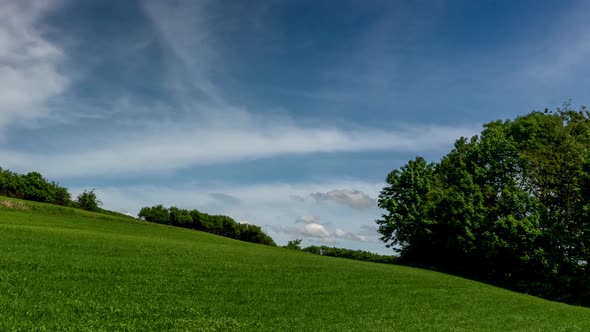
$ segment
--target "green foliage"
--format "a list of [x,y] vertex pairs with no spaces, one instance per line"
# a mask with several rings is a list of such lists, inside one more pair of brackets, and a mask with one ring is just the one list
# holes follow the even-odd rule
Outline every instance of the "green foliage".
[[576,112],[566,106],[556,112],[535,112],[512,120],[491,122],[485,125],[481,135],[457,140],[454,149],[437,164],[428,164],[420,156],[387,176],[387,185],[380,194],[379,206],[387,211],[377,223],[384,242],[400,253],[400,261],[409,264],[443,270],[549,298],[575,303],[590,305],[588,278],[589,246],[588,225],[590,206],[590,114],[584,108]]
[[362,250],[356,250],[324,246],[309,246],[299,250],[310,253],[318,255],[336,257],[357,260],[369,262],[390,264],[394,264],[397,260],[397,256],[385,255],[381,255],[374,253]]
[[174,207],[166,208],[162,205],[150,207],[143,207],[138,214],[139,217],[147,221],[163,224],[169,224],[175,226],[198,230],[223,236],[243,241],[273,246],[276,246],[275,242],[257,226],[248,224],[240,224],[228,216],[220,215],[210,215],[199,211],[195,209],[191,211]]
[[102,206],[102,202],[98,198],[96,194],[94,189],[90,190],[91,191],[84,190],[84,192],[78,195],[76,201],[77,207],[89,211],[97,212],[100,208],[98,207]]
[[69,205],[71,197],[67,189],[60,186],[54,182],[48,182],[39,172],[31,172],[23,175],[0,168],[0,194],[9,197],[17,198],[65,206]]
[[[0,203],[0,331],[581,331],[590,331],[590,309],[563,305],[444,274],[389,264],[377,264],[325,257],[242,242],[176,227],[166,227],[129,218],[43,204],[0,198],[0,202],[11,201],[12,207]],[[13,208],[24,203],[29,209]]]
[[170,221],[170,214],[168,210],[162,205],[159,205],[151,207],[143,207],[140,211],[138,215],[141,218],[148,221],[163,224],[168,224]]
[[295,250],[300,250],[302,249],[301,246],[302,239],[297,239],[293,240],[289,240],[285,248]]

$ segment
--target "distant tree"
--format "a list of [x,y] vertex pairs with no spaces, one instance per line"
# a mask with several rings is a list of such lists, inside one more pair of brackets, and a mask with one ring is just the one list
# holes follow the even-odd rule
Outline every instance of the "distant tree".
[[189,212],[189,211],[183,209],[179,209],[175,207],[172,207],[168,209],[169,213],[169,220],[170,224],[177,226],[190,226],[191,223],[192,225],[193,220]]
[[351,259],[370,262],[379,263],[392,264],[397,262],[397,257],[392,255],[381,255],[374,253],[366,251],[332,247],[324,246],[309,246],[302,249],[302,251],[318,255],[335,257]]
[[301,245],[302,239],[295,239],[293,240],[289,240],[285,248],[295,250],[301,250]]
[[98,198],[95,192],[95,189],[89,190],[91,191],[84,190],[84,192],[78,195],[76,201],[77,205],[82,209],[90,211],[99,211],[100,206],[102,206],[102,202]]
[[248,224],[241,224],[237,223],[238,227],[240,228],[239,235],[239,240],[249,242],[262,244],[272,246],[276,246],[276,244],[272,238],[262,231],[262,230],[259,226]]
[[162,205],[157,205],[152,207],[143,207],[140,211],[138,215],[141,218],[147,221],[163,224],[170,224],[170,214],[168,210]]
[[147,221],[164,224],[170,224],[176,226],[198,230],[239,240],[273,246],[277,246],[273,239],[263,232],[260,227],[254,225],[242,224],[227,216],[221,215],[211,215],[195,210],[190,211],[174,207],[166,208],[162,205],[150,207],[143,207],[137,215]]

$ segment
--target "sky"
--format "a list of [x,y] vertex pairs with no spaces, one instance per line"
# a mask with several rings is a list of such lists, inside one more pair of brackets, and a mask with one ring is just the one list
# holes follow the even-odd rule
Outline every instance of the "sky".
[[445,155],[459,137],[477,134],[485,122],[513,118],[535,110],[554,109],[570,99],[575,106],[589,105],[590,75],[590,39],[588,33],[590,3],[583,1],[347,1],[267,0],[263,1],[159,0],[116,1],[94,0],[0,0],[0,167],[22,173],[36,171],[70,189],[74,197],[82,191],[95,188],[104,208],[135,215],[141,207],[159,204],[228,215],[238,221],[260,225],[280,246],[298,237],[304,246],[320,244],[392,254],[380,241],[375,222],[384,212],[376,204],[387,174],[419,155],[435,162]]

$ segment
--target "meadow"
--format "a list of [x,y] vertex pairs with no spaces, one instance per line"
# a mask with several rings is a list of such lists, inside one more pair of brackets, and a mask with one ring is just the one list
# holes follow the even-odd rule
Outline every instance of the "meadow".
[[303,252],[243,242],[197,231],[150,223],[131,218],[0,197],[0,331],[515,331],[590,331],[590,309],[557,303],[444,274],[401,266],[371,263],[315,255]]

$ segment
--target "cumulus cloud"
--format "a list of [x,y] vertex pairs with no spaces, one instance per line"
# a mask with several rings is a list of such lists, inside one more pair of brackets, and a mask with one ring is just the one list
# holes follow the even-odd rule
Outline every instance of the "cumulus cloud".
[[338,240],[343,240],[355,242],[376,242],[377,238],[374,234],[364,235],[362,231],[357,233],[348,232],[341,228],[336,228],[332,231],[330,230],[324,225],[314,222],[305,224],[302,228],[286,226],[266,225],[267,228],[276,233],[288,234],[288,235],[310,239],[321,239],[324,244],[331,244],[338,243]]
[[[121,185],[113,187],[106,187],[99,184],[87,183],[84,187],[70,188],[74,197],[86,188],[96,188],[97,195],[104,202],[104,208],[111,210],[128,212],[135,214],[144,206],[152,206],[158,204],[188,209],[197,209],[207,213],[228,215],[234,219],[261,226],[279,245],[295,238],[302,238],[306,243],[334,245],[350,248],[369,249],[379,252],[386,252],[385,247],[377,241],[378,237],[373,226],[369,224],[380,216],[379,209],[360,210],[356,209],[349,210],[336,206],[317,204],[312,200],[293,201],[290,196],[295,195],[304,196],[311,192],[326,192],[335,187],[351,187],[358,188],[369,195],[376,195],[384,184],[379,182],[347,181],[337,181],[298,183],[268,183],[243,185],[231,184],[214,184],[184,183],[173,186],[167,185]],[[235,204],[212,197],[210,193],[223,193],[239,200],[241,204]]]
[[330,237],[331,234],[325,229],[323,225],[316,223],[309,223],[304,226],[302,234],[308,236],[315,237],[326,238]]
[[65,57],[65,52],[46,38],[41,23],[44,15],[58,7],[60,3],[55,1],[16,0],[0,2],[0,129],[12,123],[25,123],[49,116],[50,108],[47,103],[54,97],[63,93],[69,84],[69,79],[58,69]]
[[370,197],[366,194],[358,190],[352,190],[342,189],[340,190],[332,190],[325,193],[312,193],[311,196],[313,198],[318,202],[325,201],[331,201],[346,205],[356,209],[366,209],[371,208],[376,206],[376,200]]

